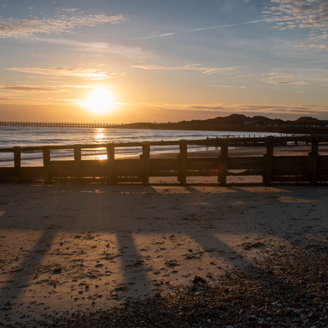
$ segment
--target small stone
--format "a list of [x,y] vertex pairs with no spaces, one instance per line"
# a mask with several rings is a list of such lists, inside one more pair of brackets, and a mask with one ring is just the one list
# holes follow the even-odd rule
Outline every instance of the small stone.
[[202,284],[206,283],[206,280],[196,275],[192,281],[195,285],[196,284],[202,283]]

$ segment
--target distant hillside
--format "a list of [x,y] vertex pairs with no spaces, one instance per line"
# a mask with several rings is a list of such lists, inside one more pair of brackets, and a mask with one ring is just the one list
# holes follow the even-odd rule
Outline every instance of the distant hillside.
[[122,128],[166,129],[198,130],[229,131],[243,131],[266,132],[297,133],[328,133],[328,120],[321,120],[311,117],[301,117],[294,121],[278,119],[271,119],[264,116],[255,116],[251,117],[241,114],[232,114],[225,117],[219,117],[203,120],[196,120],[175,122],[163,123],[139,123],[123,124]]

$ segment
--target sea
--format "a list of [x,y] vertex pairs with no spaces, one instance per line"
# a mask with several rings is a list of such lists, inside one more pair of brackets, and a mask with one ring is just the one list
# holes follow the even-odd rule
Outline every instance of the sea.
[[[15,146],[25,147],[59,145],[93,144],[137,142],[148,141],[175,141],[183,139],[190,140],[200,140],[208,138],[229,138],[249,136],[254,137],[271,135],[272,136],[281,136],[277,133],[264,133],[224,131],[165,130],[137,129],[103,128],[77,128],[55,127],[32,127],[0,126],[0,148],[11,148]],[[22,166],[39,166],[43,165],[43,154],[40,152],[22,152]],[[127,148],[115,148],[115,158],[132,157],[141,154],[141,147],[131,147]],[[101,149],[82,150],[82,159],[107,159],[105,148]],[[53,150],[51,153],[51,160],[72,160],[74,155],[72,150]],[[13,153],[6,153],[0,152],[0,166],[5,167],[14,166]],[[178,146],[163,146],[157,147],[151,147],[151,154],[155,154],[169,152],[178,152]],[[197,146],[188,146],[188,152],[198,151],[207,149],[205,147]]]

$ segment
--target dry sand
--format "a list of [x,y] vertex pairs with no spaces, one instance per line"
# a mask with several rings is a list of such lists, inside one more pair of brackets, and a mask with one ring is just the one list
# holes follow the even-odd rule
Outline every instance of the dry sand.
[[[242,269],[292,244],[309,249],[319,247],[327,240],[328,186],[287,186],[235,185],[224,187],[200,184],[204,182],[215,182],[215,178],[204,179],[188,178],[189,185],[185,187],[170,185],[155,185],[151,186],[129,185],[110,186],[98,184],[72,185],[64,184],[1,184],[0,209],[0,323],[28,322],[32,319],[46,319],[51,315],[77,311],[106,309],[121,303],[128,297],[145,297],[160,293],[164,295],[184,286],[190,285],[196,275],[207,279],[210,285],[215,283],[215,277],[222,275],[230,268]],[[237,177],[234,182],[244,182],[243,177]]]

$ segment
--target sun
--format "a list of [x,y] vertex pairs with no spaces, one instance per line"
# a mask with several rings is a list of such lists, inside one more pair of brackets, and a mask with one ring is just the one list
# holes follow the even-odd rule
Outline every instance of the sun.
[[114,109],[116,102],[115,104],[115,99],[112,93],[108,90],[104,88],[93,90],[88,96],[86,103],[86,107],[90,109],[93,113],[100,114],[105,114],[110,112]]

